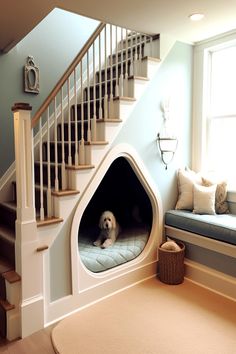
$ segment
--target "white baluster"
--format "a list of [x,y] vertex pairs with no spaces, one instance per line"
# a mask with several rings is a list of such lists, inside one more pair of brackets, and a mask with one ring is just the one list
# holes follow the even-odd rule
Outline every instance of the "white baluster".
[[99,34],[99,118],[101,119],[103,118],[102,105],[102,88],[101,71],[101,34]]
[[42,149],[42,117],[40,117],[39,124],[40,143],[39,149],[40,161],[40,220],[44,220],[44,203],[43,186],[43,166]]
[[79,163],[80,165],[84,165],[85,163],[85,154],[84,135],[84,109],[83,90],[83,69],[82,60],[81,60],[80,64],[80,68],[81,86],[81,139],[79,143]]
[[135,49],[134,47],[135,52],[134,57],[134,76],[137,76],[138,74],[138,35],[136,31],[135,42]]
[[57,124],[56,107],[56,96],[54,99],[54,149],[55,167],[55,191],[58,191],[59,189],[58,172],[58,147],[57,130]]
[[77,90],[76,73],[76,67],[74,70],[74,105],[75,109],[74,124],[75,137],[74,141],[75,145],[75,149],[74,162],[77,167],[78,163],[78,125],[77,108]]
[[92,141],[96,141],[97,140],[96,127],[97,122],[96,117],[96,77],[95,54],[95,41],[93,44],[93,112],[92,127]]
[[47,109],[47,177],[48,181],[47,194],[47,215],[49,218],[52,217],[52,203],[51,186],[51,166],[50,159],[51,161],[50,154],[50,119],[49,106]]
[[126,28],[126,35],[125,33],[126,38],[125,49],[125,69],[124,82],[123,87],[124,85],[124,93],[123,93],[127,98],[128,94],[128,32]]
[[112,42],[112,37],[113,33],[112,29],[112,25],[110,25],[110,91],[109,108],[109,116],[110,118],[114,118],[114,110],[113,93],[113,59]]
[[140,72],[141,67],[142,53],[142,35],[140,32],[139,37],[140,35],[139,46],[139,74]]
[[107,119],[108,117],[108,102],[107,85],[107,40],[106,31],[106,27],[105,25],[104,32],[104,53],[105,59],[104,57],[105,63],[105,87],[104,104],[104,119]]
[[151,35],[150,37],[150,57],[154,56],[153,55],[153,39]]
[[119,94],[121,97],[124,96],[124,89],[123,84],[124,86],[123,70],[123,61],[124,63],[123,56],[123,28],[121,28],[121,58],[120,63],[121,67],[120,71],[121,69],[119,80]]
[[130,49],[131,51],[130,58],[131,62],[130,69],[130,74],[131,76],[134,75],[134,55],[133,51],[134,45],[134,41],[133,32],[131,32],[131,37],[130,42],[131,40],[131,45]]
[[62,190],[66,190],[67,187],[65,163],[65,149],[64,132],[64,117],[63,100],[63,87],[62,85],[61,92],[61,140],[62,156],[61,173]]
[[147,56],[147,35],[145,35],[144,38],[144,56],[143,54],[144,57]]
[[[68,165],[71,166],[72,164],[71,147],[71,118],[70,101],[70,76],[67,81],[67,94],[68,100],[67,104],[68,112]],[[77,107],[74,108],[77,109]]]
[[116,25],[115,32],[115,37],[116,35],[115,39],[116,53],[116,81],[115,92],[115,96],[118,97],[119,95],[119,91],[118,76],[118,44],[117,27]]
[[87,119],[88,123],[87,130],[87,141],[90,142],[91,140],[91,131],[90,124],[91,126],[90,119],[90,80],[89,82],[90,78],[89,61],[89,51],[88,49],[87,56]]

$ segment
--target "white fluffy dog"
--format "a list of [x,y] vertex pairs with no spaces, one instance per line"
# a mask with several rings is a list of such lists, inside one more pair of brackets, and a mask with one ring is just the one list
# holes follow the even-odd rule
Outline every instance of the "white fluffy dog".
[[95,246],[103,248],[107,248],[112,245],[113,245],[120,231],[120,227],[114,215],[111,211],[104,211],[100,217],[99,226],[101,230],[99,236],[95,242],[94,243]]

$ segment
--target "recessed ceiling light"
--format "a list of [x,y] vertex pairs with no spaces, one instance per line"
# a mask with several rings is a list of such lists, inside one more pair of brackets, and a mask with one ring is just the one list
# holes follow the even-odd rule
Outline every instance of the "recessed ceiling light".
[[204,18],[204,14],[200,13],[195,13],[190,15],[189,14],[189,18],[193,21],[199,21],[203,19]]

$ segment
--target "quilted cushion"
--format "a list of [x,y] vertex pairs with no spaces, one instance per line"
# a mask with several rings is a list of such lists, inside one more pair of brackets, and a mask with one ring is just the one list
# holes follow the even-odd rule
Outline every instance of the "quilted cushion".
[[137,257],[141,253],[145,246],[147,242],[149,235],[149,231],[147,227],[133,227],[131,228],[127,228],[122,231],[116,240],[115,244],[106,249],[102,249],[93,245],[93,242],[96,238],[96,230],[90,230],[79,233],[78,241],[79,243],[79,251],[81,259],[83,263],[90,271],[95,272],[101,272],[111,268],[115,267],[131,260]]

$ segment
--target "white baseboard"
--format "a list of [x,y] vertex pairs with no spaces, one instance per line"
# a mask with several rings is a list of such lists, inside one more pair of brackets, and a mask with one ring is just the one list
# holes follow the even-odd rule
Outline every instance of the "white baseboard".
[[220,272],[208,267],[198,263],[185,259],[185,278],[209,290],[213,291],[234,301],[236,301],[236,278]]

